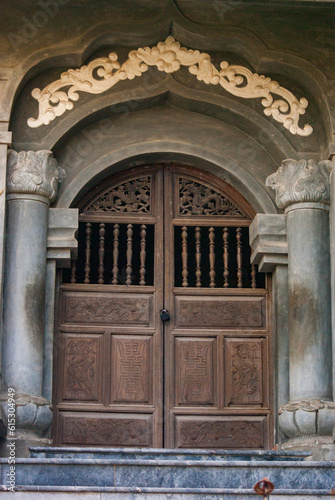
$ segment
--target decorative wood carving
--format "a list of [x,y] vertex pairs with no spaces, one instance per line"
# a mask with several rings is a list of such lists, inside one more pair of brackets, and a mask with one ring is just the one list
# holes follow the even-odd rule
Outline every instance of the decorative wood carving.
[[87,293],[74,295],[70,293],[65,297],[65,321],[70,322],[108,324],[131,324],[148,325],[150,320],[149,300],[146,298],[117,296],[110,294],[96,295]]
[[66,336],[64,342],[64,380],[63,399],[78,400],[84,401],[87,400],[94,401],[98,400],[99,385],[98,374],[98,362],[101,355],[100,348],[101,337],[92,339],[90,336],[89,338],[70,336]]
[[151,389],[152,366],[151,349],[151,345],[152,339],[148,337],[126,337],[112,335],[112,402],[119,403],[123,402],[128,403],[148,403],[152,400]]
[[85,209],[84,213],[103,213],[107,212],[122,213],[140,213],[151,214],[151,178],[149,176],[139,178],[125,182],[120,185],[108,190],[98,197]]
[[203,215],[207,216],[220,215],[236,217],[246,217],[246,215],[229,200],[223,195],[204,185],[189,179],[184,178],[180,178],[179,183],[179,211],[180,215]]
[[209,264],[210,268],[209,273],[210,283],[209,287],[214,288],[215,286],[215,278],[216,274],[215,267],[215,235],[214,228],[210,226],[209,231]]
[[195,241],[196,241],[195,245],[195,249],[196,255],[195,253],[196,263],[196,269],[195,273],[196,277],[196,285],[197,287],[201,287],[201,239],[201,228],[196,226],[195,231]]
[[144,285],[146,284],[145,280],[146,270],[145,264],[146,260],[146,236],[147,232],[146,229],[147,229],[146,225],[141,225],[141,230],[140,235],[141,239],[140,248],[140,285]]
[[[36,88],[32,90],[32,95],[39,103],[39,114],[37,119],[28,118],[28,126],[35,128],[44,124],[48,124],[58,116],[73,108],[73,102],[79,99],[78,91],[96,94],[102,93],[116,85],[119,81],[127,79],[131,80],[147,71],[150,66],[156,66],[158,70],[167,73],[173,73],[179,70],[181,66],[189,67],[189,72],[205,84],[219,85],[233,95],[243,98],[260,98],[266,116],[271,116],[293,134],[308,136],[314,131],[310,124],[300,128],[298,124],[300,116],[304,114],[308,103],[306,98],[297,99],[291,92],[269,78],[252,72],[243,66],[231,65],[225,61],[220,62],[220,71],[212,64],[210,56],[197,50],[188,50],[180,45],[171,35],[166,40],[151,48],[147,47],[131,51],[127,60],[121,66],[118,60],[118,54],[111,52],[108,57],[101,57],[96,59],[76,70],[71,69],[61,74],[61,78],[46,86],[43,90]],[[279,96],[279,100],[274,100],[273,94]],[[68,87],[68,91],[61,90]]]
[[102,213],[106,212],[127,213],[150,213],[150,177],[144,177],[129,181],[128,181],[107,191],[98,197],[85,211],[85,213]]
[[103,284],[104,282],[104,265],[105,245],[105,225],[106,224],[103,223],[99,224],[99,266],[98,270],[99,274],[98,284]]
[[82,413],[76,416],[72,415],[62,415],[63,423],[63,444],[70,444],[114,446],[137,446],[146,447],[150,446],[152,442],[151,428],[151,417],[148,415],[127,415],[127,418],[121,414],[98,415],[92,416],[92,414],[86,415]]
[[228,228],[224,226],[223,231],[223,259],[224,269],[223,273],[224,283],[224,288],[228,288],[229,286],[229,246],[228,239],[229,235]]
[[264,417],[180,417],[176,416],[177,430],[176,446],[179,448],[264,448]]
[[120,227],[119,224],[114,224],[113,237],[113,266],[112,270],[113,276],[112,284],[117,286],[118,282],[118,268],[119,248],[119,236],[120,230],[119,232]]
[[187,288],[188,284],[188,266],[187,268],[188,260],[188,251],[187,242],[188,236],[187,227],[183,225],[181,234],[182,242],[182,286]]
[[239,298],[235,299],[227,297],[223,297],[215,300],[207,297],[205,301],[200,298],[188,299],[177,299],[178,314],[177,325],[184,328],[191,327],[248,327],[252,328],[264,326],[263,314],[264,300],[257,298]]
[[263,405],[263,386],[262,381],[263,371],[262,348],[262,339],[251,340],[237,339],[226,339],[225,359],[226,373],[226,385],[227,405]]
[[176,338],[176,365],[177,369],[176,388],[176,401],[177,405],[214,405],[213,372],[213,360],[215,341],[214,339],[180,339]]

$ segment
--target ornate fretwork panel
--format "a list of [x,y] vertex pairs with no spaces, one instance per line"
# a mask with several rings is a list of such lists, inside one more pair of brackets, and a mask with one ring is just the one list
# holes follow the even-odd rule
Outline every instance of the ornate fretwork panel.
[[227,198],[209,187],[189,179],[183,178],[179,178],[179,211],[180,215],[199,215],[212,216],[214,215],[240,217],[246,217],[246,215]]
[[120,213],[138,213],[147,214],[151,213],[151,177],[147,176],[128,181],[121,184],[108,190],[102,194],[89,205],[85,211],[85,213],[103,213],[107,212]]

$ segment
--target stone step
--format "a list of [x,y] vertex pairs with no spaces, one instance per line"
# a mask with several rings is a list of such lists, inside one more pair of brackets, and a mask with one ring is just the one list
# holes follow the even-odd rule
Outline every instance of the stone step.
[[[276,460],[276,452],[248,452],[245,456],[250,459],[231,459],[232,456],[244,457],[243,453],[208,452],[207,459],[203,459],[206,453],[192,450],[184,450],[180,453],[175,450],[140,450],[113,450],[109,454],[105,451],[89,449],[84,451],[50,449],[44,451],[45,456],[16,459],[16,485],[26,490],[41,489],[57,491],[61,488],[78,488],[82,491],[96,491],[96,487],[114,489],[115,494],[122,491],[130,493],[140,492],[160,494],[219,495],[228,494],[233,495],[237,493],[252,494],[255,483],[265,477],[274,483],[277,494],[295,493],[300,495],[317,494],[322,495],[329,494],[330,490],[335,487],[335,462],[315,462],[301,460],[302,454],[289,453],[290,459]],[[0,459],[2,484],[6,484],[10,466],[7,459]],[[32,453],[43,456],[43,451],[34,449]],[[91,454],[90,459],[80,455]],[[253,460],[253,455],[259,458]]]
[[30,447],[31,458],[77,458],[88,459],[92,458],[101,459],[130,459],[153,460],[208,460],[215,461],[219,460],[232,461],[250,461],[254,460],[281,461],[302,461],[311,454],[310,452],[247,450],[226,450],[166,449],[125,448],[70,447]]

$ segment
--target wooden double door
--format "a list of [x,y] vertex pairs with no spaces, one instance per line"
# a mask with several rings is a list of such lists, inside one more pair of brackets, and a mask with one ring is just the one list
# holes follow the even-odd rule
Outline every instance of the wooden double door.
[[54,420],[54,441],[56,445],[66,445],[189,448],[267,448],[272,445],[271,323],[269,297],[269,282],[250,263],[248,227],[254,214],[244,199],[228,184],[205,172],[183,165],[144,165],[114,176],[91,191],[81,203],[78,257],[71,269],[65,272],[59,289],[57,346],[55,363]]

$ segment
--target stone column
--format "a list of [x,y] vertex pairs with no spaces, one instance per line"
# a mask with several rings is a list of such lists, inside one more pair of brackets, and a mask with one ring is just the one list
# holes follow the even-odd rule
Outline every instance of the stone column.
[[51,423],[52,415],[49,401],[42,397],[43,381],[43,350],[47,237],[49,204],[55,199],[58,185],[64,172],[58,166],[50,151],[23,151],[18,153],[12,150],[8,153],[6,270],[4,281],[4,319],[2,361],[4,382],[3,393],[10,387],[16,391],[16,436],[24,442],[35,442],[40,440]]
[[330,280],[329,215],[330,191],[329,178],[332,164],[328,161],[285,160],[276,173],[268,177],[266,184],[276,190],[276,201],[278,208],[284,210],[286,217],[288,252],[289,327],[289,389],[290,401],[280,409],[280,426],[286,437],[291,438],[286,447],[309,447],[324,442],[331,441],[332,428],[335,422],[335,405],[332,401],[332,363]]

